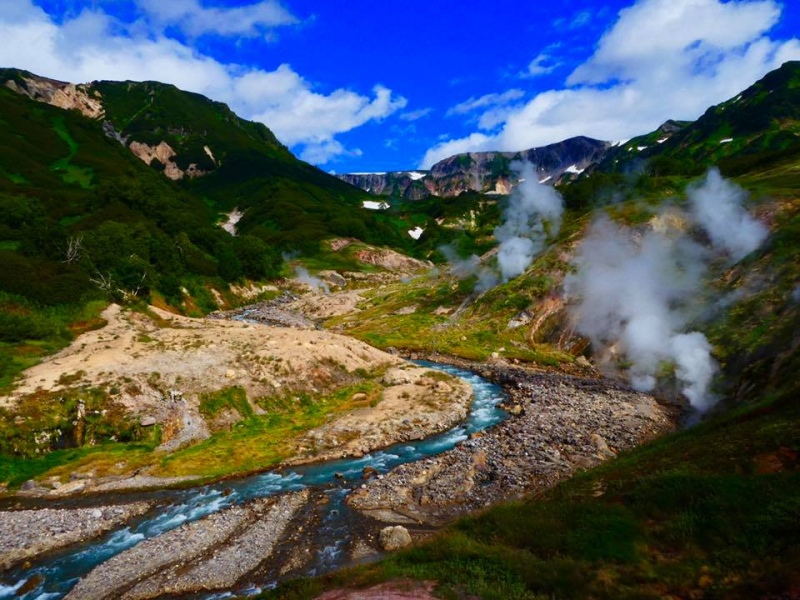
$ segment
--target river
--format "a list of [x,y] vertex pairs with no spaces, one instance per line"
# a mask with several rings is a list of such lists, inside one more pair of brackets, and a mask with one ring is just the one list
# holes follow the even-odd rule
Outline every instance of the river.
[[[371,467],[382,474],[401,464],[420,460],[449,450],[475,432],[483,430],[504,420],[508,415],[497,406],[506,398],[502,389],[472,372],[446,365],[424,361],[414,361],[419,365],[443,371],[466,380],[473,388],[473,399],[467,419],[452,429],[420,441],[394,445],[358,458],[329,461],[318,464],[275,470],[252,476],[184,490],[169,490],[137,494],[136,499],[157,500],[158,505],[141,518],[118,530],[101,537],[49,555],[29,566],[16,568],[0,576],[0,599],[43,600],[62,598],[77,583],[78,579],[106,560],[145,539],[154,537],[190,521],[198,519],[230,506],[257,498],[311,487],[323,490],[330,500],[325,506],[316,536],[315,557],[305,574],[309,576],[318,575],[341,567],[349,559],[346,551],[349,541],[350,522],[358,517],[345,505],[345,498],[360,482],[364,467]],[[219,598],[257,593],[271,582],[261,582],[256,585],[204,598]]]

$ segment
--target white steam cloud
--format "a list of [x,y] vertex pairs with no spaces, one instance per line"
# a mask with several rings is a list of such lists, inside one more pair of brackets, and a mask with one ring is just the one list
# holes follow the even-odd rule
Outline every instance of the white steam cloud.
[[[607,355],[624,355],[631,364],[629,374],[632,386],[643,391],[652,390],[663,367],[672,363],[682,392],[694,408],[704,412],[715,401],[710,390],[717,365],[711,354],[712,348],[705,336],[697,331],[684,331],[704,312],[699,303],[702,296],[702,278],[709,262],[710,252],[691,240],[685,232],[669,224],[679,224],[679,219],[659,219],[662,226],[642,232],[612,222],[606,215],[592,223],[573,260],[576,272],[565,277],[566,294],[579,300],[571,309],[576,331],[590,338],[596,350]],[[705,230],[713,244],[711,250],[727,254],[734,260],[739,260],[757,248],[766,239],[767,229],[744,210],[745,191],[722,178],[717,170],[711,170],[703,182],[689,189],[690,220]]]
[[328,294],[330,293],[330,289],[327,283],[321,279],[310,274],[307,269],[301,266],[296,266],[295,269],[296,280],[304,284],[309,285],[314,293],[321,294],[321,293]]
[[447,260],[450,266],[450,273],[460,279],[466,279],[475,276],[478,280],[475,287],[475,291],[480,292],[486,291],[494,287],[499,283],[499,279],[496,273],[487,266],[482,264],[480,258],[474,254],[467,258],[461,258],[458,253],[453,243],[448,245],[440,246],[439,250]]
[[549,232],[553,236],[560,228],[563,211],[563,200],[560,194],[552,187],[539,184],[534,164],[517,162],[511,166],[519,171],[520,183],[515,189],[503,214],[503,222],[495,230],[494,235],[499,242],[498,263],[503,280],[508,280],[522,274],[532,262],[534,257],[543,249]]
[[702,409],[708,405],[708,390],[715,368],[708,343],[702,333],[682,333],[691,313],[690,306],[696,295],[705,266],[703,249],[682,236],[668,235],[661,231],[649,230],[637,240],[629,228],[615,224],[607,217],[602,217],[592,224],[573,261],[578,273],[566,276],[565,287],[568,295],[581,298],[573,313],[577,330],[590,338],[595,348],[623,354],[632,362],[629,374],[634,388],[648,392],[655,387],[658,373],[664,363],[672,362],[678,365],[676,374],[693,406]]
[[714,246],[725,249],[734,260],[738,261],[759,247],[767,237],[767,228],[748,213],[743,206],[747,196],[747,192],[735,184],[723,178],[717,168],[709,170],[704,183],[689,188],[688,193],[693,217],[707,232]]

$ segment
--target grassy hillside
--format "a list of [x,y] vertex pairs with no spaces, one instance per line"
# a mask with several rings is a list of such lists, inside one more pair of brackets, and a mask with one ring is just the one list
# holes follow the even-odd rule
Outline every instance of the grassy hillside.
[[731,176],[741,175],[763,163],[771,162],[783,156],[797,156],[800,150],[800,63],[796,61],[786,63],[734,98],[710,108],[694,123],[669,121],[657,131],[634,138],[619,146],[602,161],[595,171],[606,173],[642,173],[654,177],[698,174],[710,165],[718,165],[724,174]]

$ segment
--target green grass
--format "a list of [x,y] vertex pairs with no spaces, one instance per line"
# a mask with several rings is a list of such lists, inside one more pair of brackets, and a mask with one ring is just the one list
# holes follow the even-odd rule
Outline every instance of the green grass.
[[[195,475],[212,478],[239,472],[248,472],[268,468],[295,454],[297,446],[296,440],[301,434],[323,424],[335,414],[365,406],[380,399],[381,387],[375,381],[368,380],[357,384],[347,386],[325,396],[316,397],[300,394],[270,398],[259,398],[254,400],[266,413],[253,415],[252,408],[243,408],[247,401],[241,388],[230,388],[204,398],[201,410],[208,414],[215,414],[227,406],[234,406],[242,414],[249,413],[229,431],[218,432],[207,440],[162,458],[155,472],[162,476]],[[365,400],[355,401],[351,398],[358,393],[366,394]]]
[[100,445],[57,450],[29,458],[4,454],[0,454],[0,482],[6,483],[11,490],[17,488],[27,481],[39,478],[47,474],[56,475],[65,481],[71,472],[78,469],[82,464],[91,462],[96,467],[101,463],[111,465],[121,462],[132,462],[150,454],[155,447],[153,443],[109,443]]
[[793,393],[733,411],[706,423],[633,450],[600,467],[577,476],[538,497],[499,506],[479,516],[462,519],[430,541],[374,564],[319,578],[288,583],[260,598],[309,599],[324,590],[340,586],[360,586],[401,578],[438,581],[441,598],[462,598],[470,593],[486,599],[558,599],[563,598],[634,599],[681,597],[746,599],[787,592],[800,583],[800,410]]
[[101,327],[106,323],[99,315],[107,305],[106,301],[96,300],[77,305],[38,306],[20,297],[0,292],[0,395],[7,394],[12,390],[14,381],[22,371],[37,364],[47,356],[56,352],[66,346],[80,333]]
[[243,418],[249,418],[253,416],[253,410],[247,399],[246,391],[238,386],[223,389],[213,393],[203,394],[200,399],[199,410],[205,417],[213,418],[226,409],[230,409],[234,410]]
[[94,175],[93,169],[86,167],[82,167],[72,164],[72,161],[78,153],[79,145],[72,137],[67,128],[63,118],[55,118],[53,121],[53,128],[61,139],[67,144],[69,151],[67,156],[57,160],[51,167],[54,170],[62,173],[62,178],[64,182],[69,184],[74,183],[79,185],[86,190],[91,186]]

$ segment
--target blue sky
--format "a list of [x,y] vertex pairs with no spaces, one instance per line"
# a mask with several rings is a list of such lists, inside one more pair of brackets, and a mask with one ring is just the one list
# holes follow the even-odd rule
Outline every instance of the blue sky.
[[99,79],[158,79],[227,102],[242,116],[266,122],[299,156],[335,172],[396,170],[423,167],[454,152],[487,149],[518,150],[580,134],[617,140],[650,130],[668,118],[696,118],[709,105],[730,97],[787,59],[800,59],[800,3],[765,0],[657,0],[538,2],[496,0],[492,3],[405,0],[401,2],[270,0],[256,2],[233,0],[0,0],[0,63],[71,81]]

